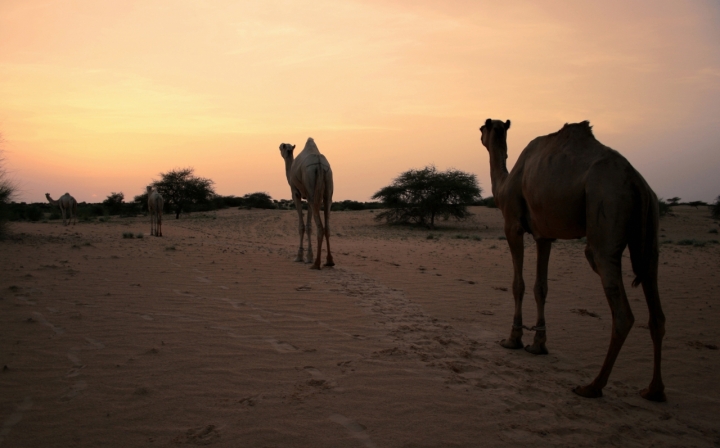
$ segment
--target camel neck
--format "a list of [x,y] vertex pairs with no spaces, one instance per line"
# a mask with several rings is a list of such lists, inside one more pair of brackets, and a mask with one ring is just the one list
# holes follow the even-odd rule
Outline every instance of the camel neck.
[[508,171],[506,166],[507,154],[507,146],[505,142],[493,144],[489,151],[490,159],[490,172],[493,196],[497,199],[498,195],[503,185],[508,176]]
[[294,160],[294,156],[292,154],[285,158],[286,176],[289,183],[290,180],[290,171]]

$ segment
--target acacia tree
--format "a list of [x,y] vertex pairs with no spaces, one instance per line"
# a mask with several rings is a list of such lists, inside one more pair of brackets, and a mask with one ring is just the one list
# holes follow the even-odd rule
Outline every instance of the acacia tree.
[[393,180],[392,184],[381,189],[373,195],[372,199],[379,200],[388,209],[376,215],[376,220],[385,220],[389,223],[416,223],[433,229],[436,217],[441,217],[446,220],[451,216],[459,220],[463,219],[470,215],[465,206],[481,198],[481,191],[475,175],[452,169],[440,173],[433,164],[420,170],[408,170]]
[[121,192],[113,192],[101,203],[105,206],[109,208],[110,214],[117,214],[121,213],[122,208],[124,201],[124,194]]
[[151,183],[163,197],[166,207],[171,210],[176,214],[176,219],[179,219],[180,214],[188,205],[206,202],[213,198],[215,194],[213,186],[214,182],[210,179],[194,176],[194,168],[188,167],[189,168],[176,169],[165,173],[161,173],[161,179]]

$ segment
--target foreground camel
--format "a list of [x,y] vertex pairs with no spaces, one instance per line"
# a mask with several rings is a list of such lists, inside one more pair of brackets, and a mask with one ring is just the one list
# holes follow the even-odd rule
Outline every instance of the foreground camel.
[[150,186],[147,186],[148,204],[148,211],[151,218],[151,236],[155,236],[162,237],[162,220],[164,200],[158,192]]
[[[49,203],[60,208],[61,213],[63,220],[63,225],[68,225],[72,222],[73,226],[76,222],[77,208],[77,201],[68,193],[66,193],[57,200],[53,200],[47,192],[46,197]],[[66,214],[68,219],[66,220]]]
[[510,338],[500,342],[504,348],[517,349],[523,347],[522,301],[525,287],[522,276],[523,260],[523,235],[526,231],[534,237],[537,247],[537,277],[534,289],[537,311],[536,325],[528,330],[535,331],[534,343],[524,348],[532,354],[547,354],[544,308],[548,288],[547,281],[549,255],[553,240],[587,237],[585,255],[593,270],[599,274],[614,319],[610,345],[600,373],[590,384],[574,388],[574,392],[584,397],[601,397],[614,363],[634,321],[622,281],[621,262],[624,247],[629,246],[632,269],[636,276],[632,286],[642,285],[649,310],[649,327],[654,348],[653,378],[648,388],[641,391],[641,396],[652,401],[666,401],[661,375],[661,345],[665,330],[665,319],[660,302],[657,283],[658,267],[658,199],[643,178],[622,155],[596,141],[588,122],[566,125],[556,133],[534,139],[522,152],[511,172],[507,172],[507,132],[511,123],[488,119],[480,129],[482,143],[489,152],[493,196],[504,217],[505,232],[512,256],[514,269],[513,292],[515,303],[514,318]]
[[[303,236],[307,230],[308,244],[306,263],[310,263],[313,258],[311,235],[311,214],[316,222],[318,242],[317,256],[311,269],[321,269],[320,264],[323,239],[323,234],[327,242],[327,257],[325,266],[334,266],[333,258],[331,254],[329,236],[329,217],[333,192],[333,179],[332,172],[329,162],[319,151],[313,139],[309,137],[304,149],[298,154],[297,158],[293,158],[294,146],[283,142],[280,146],[281,155],[285,161],[286,175],[299,218],[299,225],[300,243],[296,261],[303,262]],[[303,223],[302,198],[307,199],[308,206],[307,227]],[[324,209],[325,227],[319,217],[321,205]]]

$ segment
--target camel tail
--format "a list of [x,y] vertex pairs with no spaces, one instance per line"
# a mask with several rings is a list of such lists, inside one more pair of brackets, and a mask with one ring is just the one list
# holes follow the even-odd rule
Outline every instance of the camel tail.
[[636,287],[651,279],[652,275],[657,269],[659,254],[658,244],[659,216],[659,207],[657,197],[644,181],[642,187],[638,189],[638,201],[635,208],[636,212],[631,224],[629,246],[632,269],[636,276],[631,286]]
[[325,194],[326,182],[326,172],[321,163],[316,166],[316,177],[315,189],[314,193],[316,198],[324,198]]

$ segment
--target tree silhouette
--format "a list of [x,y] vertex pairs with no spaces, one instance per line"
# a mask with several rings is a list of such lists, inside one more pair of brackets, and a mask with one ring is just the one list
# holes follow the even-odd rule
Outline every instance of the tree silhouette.
[[188,167],[189,168],[176,169],[165,173],[161,173],[161,179],[153,182],[152,184],[163,197],[167,209],[172,210],[176,215],[176,219],[178,219],[182,211],[187,211],[186,207],[191,204],[203,203],[209,201],[215,194],[213,187],[214,182],[210,179],[194,176],[194,168]]
[[466,205],[480,199],[481,191],[475,175],[452,169],[440,173],[435,166],[431,165],[419,170],[408,170],[393,180],[392,184],[381,189],[373,195],[371,199],[380,200],[387,209],[376,216],[376,220],[384,219],[389,223],[416,223],[433,229],[435,225],[435,218],[439,216],[446,220],[451,216],[459,220],[463,219],[469,216]]

